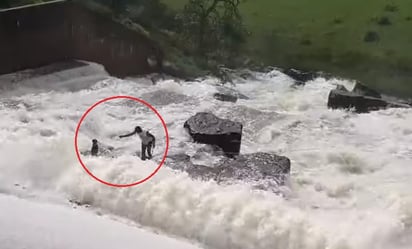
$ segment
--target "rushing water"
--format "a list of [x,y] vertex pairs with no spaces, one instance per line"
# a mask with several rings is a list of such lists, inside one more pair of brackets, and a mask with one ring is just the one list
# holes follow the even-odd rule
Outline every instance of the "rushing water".
[[[216,90],[218,80],[211,78],[198,82],[160,81],[154,86],[145,78],[123,80],[107,77],[99,71],[84,68],[29,80],[1,89],[0,121],[0,191],[22,196],[15,184],[25,186],[32,196],[48,193],[89,204],[94,208],[134,221],[146,227],[203,244],[205,248],[226,249],[232,248],[321,249],[411,249],[412,240],[412,109],[389,109],[366,114],[354,114],[339,110],[328,110],[326,106],[329,90],[340,84],[352,87],[352,81],[318,79],[298,88],[293,88],[291,79],[276,71],[254,74],[254,79],[236,81],[233,87],[250,98],[233,103],[216,101],[212,96]],[[244,126],[241,153],[270,152],[287,156],[291,159],[292,169],[289,184],[282,189],[282,196],[269,192],[253,190],[247,184],[225,185],[193,180],[184,173],[164,167],[151,179],[143,184],[129,188],[113,188],[99,183],[87,174],[77,160],[74,148],[74,133],[80,117],[95,102],[113,95],[128,95],[140,98],[155,106],[167,124],[170,137],[170,154],[184,152],[192,155],[200,145],[192,144],[183,127],[183,122],[198,111],[209,111],[220,117],[240,121]],[[90,149],[92,137],[114,148],[110,156],[93,158],[83,154],[82,159],[95,176],[112,183],[128,184],[143,179],[155,169],[162,158],[165,146],[165,132],[157,116],[142,104],[125,100],[113,100],[97,106],[86,118],[80,128],[78,142],[81,153]],[[158,138],[153,161],[142,161],[134,154],[140,151],[139,140],[133,137],[120,140],[116,136],[132,131],[137,124],[150,129]],[[201,163],[210,164],[208,157]]]

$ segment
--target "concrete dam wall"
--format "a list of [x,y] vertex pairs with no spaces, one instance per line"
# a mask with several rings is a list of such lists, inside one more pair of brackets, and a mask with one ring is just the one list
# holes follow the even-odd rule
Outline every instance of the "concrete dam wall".
[[150,67],[147,58],[155,58],[161,66],[162,52],[155,42],[145,36],[122,25],[105,16],[70,1],[55,1],[50,3],[32,5],[3,10],[0,10],[0,75],[26,69],[38,67],[60,61],[77,59],[96,62],[103,65],[109,74],[121,77],[151,73],[159,70],[159,66]]

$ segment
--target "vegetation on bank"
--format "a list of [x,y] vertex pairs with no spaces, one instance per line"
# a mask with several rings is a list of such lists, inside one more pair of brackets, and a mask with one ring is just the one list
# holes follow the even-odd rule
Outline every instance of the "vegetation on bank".
[[77,0],[96,10],[99,9],[126,25],[143,30],[163,46],[167,59],[177,66],[196,75],[205,70],[215,70],[220,63],[230,67],[250,67],[259,64],[263,66],[275,66],[283,68],[294,68],[310,71],[323,71],[334,75],[358,80],[383,92],[404,96],[412,97],[412,10],[412,0],[339,0],[335,1],[323,0],[252,0],[96,0]]
[[237,60],[232,60],[240,53],[242,46],[246,41],[246,31],[239,10],[240,0],[191,0],[180,10],[174,10],[159,0],[87,0],[89,1],[78,1],[95,9],[97,9],[96,5],[110,9],[114,18],[123,23],[131,23],[141,25],[144,30],[157,42],[161,44],[166,54],[167,59],[180,69],[185,71],[185,75],[189,74],[193,76],[201,74],[200,71],[217,71],[218,65],[221,64],[233,66],[239,65]]

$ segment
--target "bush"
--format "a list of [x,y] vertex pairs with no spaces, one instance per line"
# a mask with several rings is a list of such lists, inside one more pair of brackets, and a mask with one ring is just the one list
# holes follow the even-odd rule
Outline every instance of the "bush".
[[389,4],[385,6],[384,9],[385,11],[390,12],[396,12],[398,11],[398,7],[396,5],[392,4]]
[[385,26],[392,25],[392,23],[388,17],[384,16],[380,18],[379,19],[377,22],[378,25]]
[[339,18],[335,18],[333,21],[334,24],[342,24],[343,22],[343,20]]
[[380,37],[378,33],[374,31],[368,31],[365,35],[363,40],[365,41],[363,42],[378,42],[380,39]]
[[245,41],[246,34],[246,30],[243,25],[241,17],[238,10],[239,1],[235,0],[215,0],[211,1],[205,0],[190,0],[185,6],[183,11],[179,18],[182,24],[182,33],[191,49],[195,52],[201,55],[205,55],[218,52],[225,52],[232,53],[240,48],[241,44]]

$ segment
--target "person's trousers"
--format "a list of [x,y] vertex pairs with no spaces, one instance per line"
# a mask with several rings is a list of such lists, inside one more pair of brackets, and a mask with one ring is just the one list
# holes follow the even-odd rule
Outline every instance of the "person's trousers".
[[[153,143],[152,141],[147,144],[143,144],[142,142],[141,156],[141,159],[144,160],[153,158],[152,157],[152,147]],[[146,150],[147,152],[147,157],[146,154]]]

